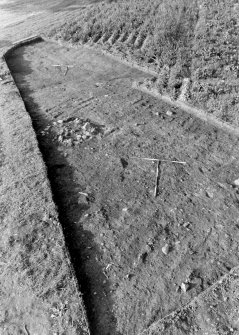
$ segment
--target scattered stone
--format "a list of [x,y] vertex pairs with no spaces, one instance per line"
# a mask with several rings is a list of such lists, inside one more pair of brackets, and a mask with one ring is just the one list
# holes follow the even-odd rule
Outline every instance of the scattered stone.
[[206,190],[206,196],[209,198],[213,198],[214,195],[212,191],[210,190]]
[[63,136],[61,134],[58,138],[58,140],[61,144],[63,141]]
[[181,289],[185,294],[189,289],[190,285],[187,283],[182,283],[181,285]]
[[170,247],[169,249],[169,244],[165,244],[162,248],[162,252],[166,255],[168,255],[169,251]]
[[183,225],[184,228],[188,228],[190,224],[190,222],[185,222]]
[[86,122],[82,127],[83,130],[86,131],[90,129],[91,127],[90,123],[88,122]]
[[89,140],[96,136],[102,132],[101,126],[96,125],[87,120],[86,121],[78,118],[71,117],[65,120],[59,120],[53,123],[51,127],[49,126],[45,128],[43,133],[51,128],[56,140],[62,144],[68,146],[72,146],[81,143],[86,140]]
[[166,113],[167,116],[172,116],[173,114],[169,109]]
[[48,214],[44,214],[43,219],[44,222],[48,222],[49,220],[49,215]]
[[237,187],[239,187],[239,179],[237,179],[234,181],[234,185]]
[[74,145],[73,144],[73,142],[71,138],[69,139],[68,139],[64,141],[65,145],[70,146]]

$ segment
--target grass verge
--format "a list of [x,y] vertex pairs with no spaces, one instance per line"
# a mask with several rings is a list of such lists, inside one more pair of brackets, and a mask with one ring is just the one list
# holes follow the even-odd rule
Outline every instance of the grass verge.
[[32,127],[31,121],[3,57],[0,62],[1,91],[0,98],[1,111],[0,115],[1,159],[1,180],[0,189],[1,221],[0,254],[1,258],[0,293],[1,304],[0,311],[0,324],[1,334],[16,334],[25,333],[41,335],[58,334],[89,334],[83,303],[70,262],[58,216],[57,210],[53,201],[45,167],[38,146],[35,134]]

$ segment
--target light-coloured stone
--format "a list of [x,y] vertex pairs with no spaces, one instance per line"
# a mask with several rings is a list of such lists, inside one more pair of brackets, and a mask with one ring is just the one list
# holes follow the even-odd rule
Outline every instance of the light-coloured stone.
[[182,283],[181,285],[181,289],[185,294],[189,289],[189,284],[187,283]]
[[162,248],[162,251],[166,256],[169,252],[169,244],[166,243]]

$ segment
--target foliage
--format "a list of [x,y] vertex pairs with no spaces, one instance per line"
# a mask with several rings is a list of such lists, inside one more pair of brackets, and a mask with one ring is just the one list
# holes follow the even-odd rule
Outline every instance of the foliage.
[[237,123],[239,107],[238,100],[239,84],[238,35],[238,30],[239,8],[236,0],[222,0],[218,1],[212,0],[204,0],[201,5],[200,14],[200,21],[195,32],[195,39],[193,47],[192,66],[192,77],[193,85],[191,93],[192,101],[215,115],[223,120]]

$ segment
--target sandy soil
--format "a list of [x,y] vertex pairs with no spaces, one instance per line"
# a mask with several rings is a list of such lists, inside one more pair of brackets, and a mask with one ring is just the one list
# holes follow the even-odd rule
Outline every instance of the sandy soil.
[[[50,180],[73,261],[83,292],[93,335],[138,334],[157,320],[189,302],[194,297],[209,287],[238,263],[238,189],[232,185],[239,175],[238,156],[238,139],[214,128],[195,118],[131,88],[132,81],[142,77],[142,73],[83,47],[75,50],[44,42],[16,50],[8,61],[33,122],[48,170]],[[156,164],[140,159],[144,157],[184,161],[185,165],[162,161],[159,167],[158,194],[154,198]]]

